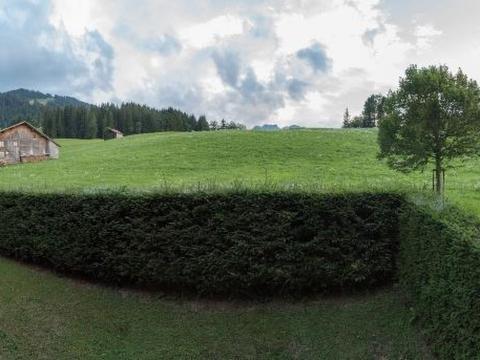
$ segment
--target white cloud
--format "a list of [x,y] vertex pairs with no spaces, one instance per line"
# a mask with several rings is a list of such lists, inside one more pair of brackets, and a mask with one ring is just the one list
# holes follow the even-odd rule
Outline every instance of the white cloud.
[[89,1],[62,0],[60,1],[54,1],[50,18],[53,24],[58,27],[62,27],[69,33],[75,36],[79,36],[85,33],[88,29],[92,29],[94,24],[91,23],[91,7]]
[[241,19],[237,17],[228,15],[221,15],[206,22],[193,25],[180,30],[179,32],[181,40],[188,45],[199,48],[201,48],[214,45],[215,43],[223,38],[234,35],[241,34],[243,30],[243,23]]
[[417,38],[417,48],[420,50],[424,50],[429,48],[434,38],[441,35],[443,32],[437,29],[431,24],[426,24],[424,25],[417,25],[415,29],[414,33]]
[[[478,64],[480,29],[475,15],[480,9],[480,3],[463,0],[455,7],[427,5],[423,2],[388,0],[247,0],[236,2],[221,0],[190,1],[142,0],[137,1],[123,0],[51,0],[49,23],[42,23],[43,28],[33,29],[37,43],[63,55],[66,43],[70,48],[68,54],[81,60],[82,71],[75,72],[64,63],[62,83],[50,87],[67,94],[83,95],[84,99],[95,102],[115,100],[145,102],[152,106],[180,106],[185,110],[217,120],[222,118],[245,122],[249,125],[266,121],[282,124],[294,123],[315,126],[340,126],[346,105],[354,113],[360,112],[364,99],[373,92],[383,92],[396,85],[405,68],[412,62],[422,65],[444,63],[454,67],[463,66],[469,75],[480,78]],[[33,17],[17,6],[0,6],[0,25],[27,31],[21,25]],[[11,55],[21,59],[29,55],[18,50]],[[18,60],[21,66],[33,66],[31,62]],[[91,74],[99,74],[100,81],[92,81]],[[107,54],[108,64],[97,54]],[[4,86],[15,86],[12,77]],[[56,30],[58,36],[53,36],[52,28]],[[109,83],[104,87],[101,78]],[[20,0],[30,4],[34,0]],[[49,0],[35,0],[47,4]]]

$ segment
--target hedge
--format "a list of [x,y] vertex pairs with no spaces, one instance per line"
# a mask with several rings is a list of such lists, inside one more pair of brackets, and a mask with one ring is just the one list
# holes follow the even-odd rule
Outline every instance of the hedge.
[[219,194],[198,193],[194,194],[46,194],[0,193],[0,254],[47,266],[61,272],[84,276],[110,284],[130,285],[210,296],[301,296],[312,293],[369,288],[390,282],[397,276],[435,353],[442,359],[475,359],[480,353],[480,222],[452,207],[439,211],[407,202],[402,196],[388,193],[316,194],[281,192],[240,192]]
[[412,301],[416,316],[429,340],[433,351],[442,359],[478,359],[480,354],[480,234],[478,221],[451,207],[443,211],[438,211],[412,205],[406,205],[401,213],[399,222],[400,236],[399,273],[401,283]]
[[0,254],[51,267],[57,271],[84,276],[111,284],[126,284],[207,295],[246,296],[285,295],[303,295],[308,293],[365,288],[388,282],[395,272],[395,255],[397,251],[397,210],[401,203],[400,196],[389,194],[357,194],[327,195],[283,193],[167,194],[146,195],[98,194],[85,195],[0,193]]

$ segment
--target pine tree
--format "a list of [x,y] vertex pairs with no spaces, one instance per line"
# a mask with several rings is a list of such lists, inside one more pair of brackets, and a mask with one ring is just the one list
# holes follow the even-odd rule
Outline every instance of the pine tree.
[[87,122],[85,132],[85,138],[92,139],[96,137],[97,135],[97,119],[94,111],[89,111],[87,118]]
[[114,104],[106,103],[99,106],[80,107],[68,105],[64,107],[52,108],[45,108],[39,121],[36,125],[43,128],[49,135],[57,137],[76,138],[84,138],[103,137],[104,132],[107,127],[118,129],[127,134],[161,131],[207,131],[211,129],[244,128],[242,124],[232,122],[228,123],[223,119],[219,127],[217,122],[209,123],[204,115],[197,120],[195,116],[173,108],[159,110],[134,103],[124,103],[119,106]]
[[342,127],[344,128],[348,128],[351,127],[351,121],[349,112],[348,107],[347,107],[345,111],[343,119],[343,123]]
[[199,131],[206,131],[210,130],[209,124],[205,116],[203,115],[201,116],[200,116],[197,123],[197,127],[196,130]]

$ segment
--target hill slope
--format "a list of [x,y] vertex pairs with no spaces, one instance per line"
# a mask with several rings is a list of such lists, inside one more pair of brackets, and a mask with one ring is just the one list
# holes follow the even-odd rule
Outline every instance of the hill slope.
[[[376,159],[377,147],[375,130],[330,129],[271,132],[227,131],[188,133],[156,133],[130,136],[120,140],[107,141],[99,140],[59,140],[62,146],[60,160],[34,164],[16,165],[0,169],[0,189],[38,190],[43,191],[86,190],[123,187],[139,190],[209,186],[256,186],[260,185],[290,187],[298,185],[316,190],[323,189],[330,191],[376,189],[397,189],[401,187],[413,189],[429,189],[431,185],[431,172],[417,173],[407,175],[388,169],[385,164]],[[470,161],[461,168],[447,172],[447,196],[480,213],[479,200],[480,161]]]
[[6,92],[0,94],[0,127],[7,126],[20,119],[32,121],[34,123],[38,121],[45,106],[47,105],[55,107],[60,107],[68,105],[75,106],[88,106],[90,105],[72,97],[47,94],[42,93],[38,91],[34,91],[25,89],[19,89]]
[[62,146],[60,160],[40,163],[12,166],[0,170],[0,187],[28,188],[61,190],[67,188],[126,187],[140,189],[150,189],[165,186],[181,187],[200,184],[222,186],[240,182],[250,185],[269,184],[273,183],[288,186],[294,184],[333,187],[360,187],[398,185],[399,181],[409,183],[410,177],[399,176],[376,160],[376,131],[313,130],[269,132],[229,131],[191,133],[175,133],[169,132],[137,135],[114,141],[60,139]]

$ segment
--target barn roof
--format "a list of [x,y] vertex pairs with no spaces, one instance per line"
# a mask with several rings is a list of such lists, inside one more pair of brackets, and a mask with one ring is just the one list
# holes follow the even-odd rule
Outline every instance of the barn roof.
[[122,134],[122,135],[124,134],[120,131],[119,130],[108,127],[105,129],[107,130],[117,134]]
[[29,123],[25,121],[18,123],[10,126],[6,128],[0,130],[0,134],[8,130],[24,125],[28,126],[30,128],[44,138],[52,142],[56,145],[60,147],[62,147],[56,141],[49,137],[38,129]]

